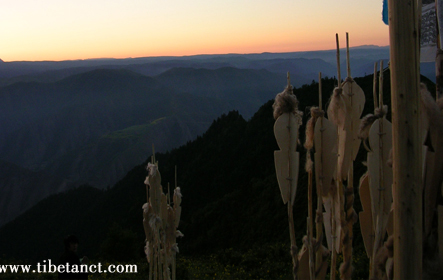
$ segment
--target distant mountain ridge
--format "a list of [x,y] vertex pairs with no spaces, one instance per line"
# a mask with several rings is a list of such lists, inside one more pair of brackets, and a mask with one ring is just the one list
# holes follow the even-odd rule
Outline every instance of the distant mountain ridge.
[[[20,81],[47,81],[51,82],[75,74],[99,68],[118,69],[126,69],[150,76],[158,75],[170,69],[178,67],[214,69],[225,67],[233,67],[243,69],[266,69],[272,72],[275,70],[275,61],[280,60],[292,60],[299,67],[308,67],[314,70],[305,73],[296,69],[292,66],[284,68],[277,68],[277,72],[285,72],[289,71],[300,76],[300,80],[294,80],[294,86],[300,86],[315,79],[320,71],[327,76],[335,75],[336,70],[336,50],[325,50],[323,51],[312,51],[277,53],[231,54],[197,55],[177,57],[172,56],[117,59],[95,59],[64,61],[53,62],[49,61],[38,62],[7,62],[0,64],[0,86]],[[353,60],[362,58],[372,63],[381,59],[389,59],[389,47],[367,46],[360,46],[350,48],[352,58],[351,65],[355,69],[360,68],[361,65],[354,64]],[[341,49],[342,64],[345,64],[345,50]],[[356,72],[354,76],[359,77],[365,75]],[[307,62],[299,59],[302,59],[313,60]]]
[[[49,83],[21,82],[6,86],[0,88],[0,131],[0,160],[33,172],[39,172],[62,178],[71,186],[87,183],[96,187],[102,188],[113,185],[130,169],[144,160],[154,144],[157,151],[166,151],[192,140],[205,131],[216,117],[225,112],[235,109],[249,116],[262,104],[273,97],[275,93],[281,91],[286,82],[286,76],[272,73],[265,70],[238,69],[230,67],[212,70],[187,68],[174,70],[159,77],[150,77],[125,69],[98,69],[70,76],[61,80]],[[5,210],[8,214],[0,217],[0,225],[14,217],[37,201],[31,200],[18,200],[18,197],[26,196],[27,181],[16,180],[14,186],[3,184],[0,179],[0,190],[8,188],[4,204],[0,204],[0,211]],[[60,190],[59,184],[45,184],[50,178],[42,177],[41,182],[36,183],[36,188],[42,188],[42,195],[33,195],[40,198]],[[175,79],[183,80],[176,75],[182,76],[186,73],[194,77],[191,87],[185,88],[181,82],[171,82]],[[188,75],[185,81],[190,80]]]
[[[195,68],[216,69],[224,67],[233,67],[243,69],[265,69],[269,71],[279,73],[289,71],[298,78],[292,83],[298,87],[310,82],[318,77],[318,72],[322,72],[323,76],[336,77],[336,50],[303,51],[297,52],[273,53],[268,52],[247,54],[223,54],[180,56],[141,57],[137,58],[113,59],[109,58],[62,61],[39,61],[33,62],[25,61],[0,63],[0,85],[6,85],[21,81],[36,81],[53,82],[72,75],[97,69],[125,69],[149,76],[155,76],[173,68],[181,67],[186,68]],[[350,48],[352,77],[362,77],[373,72],[374,62],[381,60],[389,61],[389,46],[363,45]],[[435,82],[435,63],[421,63],[421,74]],[[345,48],[340,49],[342,77],[346,76],[346,57]],[[284,60],[288,65],[277,63]]]

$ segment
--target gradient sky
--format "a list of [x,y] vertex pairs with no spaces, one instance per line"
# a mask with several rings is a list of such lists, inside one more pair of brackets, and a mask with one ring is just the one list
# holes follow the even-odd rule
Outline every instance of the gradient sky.
[[345,33],[349,32],[350,46],[369,44],[385,46],[389,44],[389,35],[388,26],[384,25],[381,19],[382,0],[219,0],[21,0],[11,0],[2,2],[0,21],[0,59],[7,61],[18,61],[61,60],[99,58],[123,58],[132,57],[207,54],[280,52],[335,49],[335,33],[339,33],[341,46],[345,46]]

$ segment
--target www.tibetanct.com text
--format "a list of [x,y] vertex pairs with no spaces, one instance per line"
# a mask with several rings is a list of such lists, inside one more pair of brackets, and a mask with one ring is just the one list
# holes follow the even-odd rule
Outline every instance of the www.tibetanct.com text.
[[137,273],[137,265],[133,264],[129,264],[123,265],[122,264],[116,265],[111,264],[105,270],[101,263],[95,264],[83,264],[79,265],[75,264],[62,264],[56,265],[49,259],[48,261],[44,260],[42,263],[38,262],[34,270],[31,265],[0,265],[0,274],[5,273],[71,273]]

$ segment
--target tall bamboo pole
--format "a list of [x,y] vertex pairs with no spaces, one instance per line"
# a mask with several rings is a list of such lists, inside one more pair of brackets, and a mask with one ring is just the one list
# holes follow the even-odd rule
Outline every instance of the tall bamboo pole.
[[[322,215],[323,211],[323,207],[322,196],[323,198],[322,190],[322,186],[320,182],[316,182],[317,204],[317,211],[316,215]],[[323,235],[323,229],[322,220],[318,216],[316,219],[316,242],[320,244],[321,247],[321,242]],[[316,275],[318,275],[322,266],[323,258],[322,254],[320,249],[317,249],[315,261],[316,267],[315,266]],[[321,72],[319,72],[319,110],[322,111],[322,83],[321,79],[322,77]],[[322,136],[321,139],[320,146],[315,147],[317,153],[322,153]],[[320,124],[323,128],[323,115],[320,118]],[[322,168],[320,168],[320,174],[324,174]],[[323,162],[323,158],[321,156],[319,161]],[[321,280],[316,277],[315,279]]]
[[418,17],[421,12],[416,8],[421,5],[416,0],[410,1],[388,0],[389,16],[391,74],[391,90],[393,134],[393,171],[394,239],[394,279],[421,279],[422,275],[422,191],[421,164],[422,158],[419,123],[420,111],[419,78],[419,43],[418,36],[419,32]]
[[338,78],[337,76],[338,82],[338,87],[341,88],[341,78],[340,61],[340,55],[339,44],[339,40],[338,33],[336,33],[336,42],[337,52],[336,54],[337,64]]
[[382,109],[383,109],[383,99],[384,101],[383,92],[383,60],[381,60],[380,63],[380,67],[379,84],[379,108]]
[[[443,91],[443,53],[441,41],[441,35],[439,32],[440,28],[438,20],[437,21],[437,29],[436,27],[437,33],[437,44],[436,63],[435,67],[436,71],[436,101],[438,101],[439,97],[442,95]],[[435,1],[435,10],[438,11],[438,1]]]
[[[314,255],[313,236],[313,221],[312,214],[313,204],[313,200],[312,195],[313,197],[312,175],[312,167],[308,172],[308,207],[307,230],[308,243],[309,263],[309,271],[310,279],[313,280],[315,279],[315,259]],[[310,153],[310,150],[307,150],[307,153]]]
[[[344,209],[345,213],[345,222],[344,226],[342,230],[343,234],[342,238],[343,248],[343,263],[340,269],[340,279],[351,279],[352,269],[352,252],[353,230],[353,217],[354,213],[353,204],[354,199],[353,180],[353,161],[355,155],[351,154],[352,160],[350,164],[348,174],[346,191],[343,197],[346,205]],[[350,59],[349,44],[349,35],[350,34],[346,33],[346,47],[347,77],[351,77]],[[354,129],[354,123],[352,119],[351,126],[351,130],[346,133],[353,133]],[[353,103],[353,98],[352,94],[349,97],[350,103],[352,109]],[[346,112],[350,115],[348,116],[353,119],[352,112]],[[347,83],[347,86],[351,89],[352,86],[351,83]],[[351,153],[353,153],[353,149],[351,149]],[[350,89],[350,93],[353,91]]]
[[[289,187],[289,199],[287,203],[288,218],[290,235],[291,245],[291,252],[293,264],[293,274],[294,280],[297,280],[297,275],[296,273],[298,269],[298,265],[297,252],[296,254],[297,249],[295,237],[295,231],[293,215],[293,208],[291,196],[291,185],[292,179],[291,177],[288,181]],[[291,164],[291,160],[289,160],[289,170],[293,170],[291,169],[294,168]],[[289,135],[290,126],[288,124],[288,131]],[[290,138],[289,137],[290,141],[295,141]],[[288,119],[288,123],[290,122]],[[291,149],[289,149],[290,153]]]
[[347,61],[346,59],[347,63],[347,77],[351,77],[350,59],[349,46],[349,34],[350,33],[346,32],[346,49]]
[[376,86],[377,82],[377,62],[375,62],[374,67],[373,85],[373,90],[374,112],[378,107],[377,94],[377,90]]
[[[308,173],[308,206],[307,229],[308,246],[309,262],[309,270],[310,280],[315,280],[315,259],[314,255],[313,236],[313,220],[312,216],[313,202],[313,189],[312,168],[305,167]],[[307,160],[310,161],[310,156],[311,150],[307,148],[306,154],[307,152]],[[311,118],[315,118],[312,115]]]
[[[330,279],[331,280],[335,280],[336,275],[336,262],[337,254],[335,246],[336,242],[336,223],[335,210],[331,209],[331,222],[332,240],[331,249],[332,253],[331,258]],[[339,40],[337,32],[336,35],[336,40],[337,52],[336,56],[337,60],[338,80],[338,87],[341,88],[341,76],[340,63],[340,59]],[[337,192],[339,191],[339,187],[340,187],[339,181],[341,181],[341,179],[339,179],[341,175],[338,174],[338,167],[337,169]],[[334,195],[332,200],[331,205],[335,205],[334,200],[336,196]]]
[[[376,219],[375,228],[375,237],[373,249],[372,260],[376,261],[376,256],[379,249],[383,244],[383,240],[387,230],[383,227],[384,221],[383,212],[385,201],[384,193],[385,188],[383,175],[384,171],[384,164],[385,160],[383,156],[383,137],[385,133],[383,130],[383,116],[379,124],[379,131],[378,135],[379,139],[379,144],[378,151],[376,151],[376,147],[372,147],[374,153],[377,152],[379,153],[379,158],[380,162],[378,168],[378,176],[379,174],[378,182],[379,200],[373,205],[377,205],[377,210],[378,214]],[[379,89],[379,107],[382,111],[383,107],[383,59],[380,62]],[[371,266],[371,271],[370,273],[372,277],[370,279],[375,275],[377,268],[376,266]],[[371,178],[372,180],[376,180],[378,178]]]
[[[288,186],[288,193],[289,191],[288,197],[289,199],[287,203],[288,218],[290,234],[291,246],[291,253],[293,261],[293,274],[294,280],[297,280],[298,263],[297,254],[297,249],[295,237],[295,230],[293,214],[292,195],[292,181],[296,179],[289,176],[287,180]],[[291,172],[292,168],[298,168],[298,166],[292,166],[293,160],[291,152],[295,151],[293,143],[296,143],[297,139],[291,139],[291,124],[290,116],[288,113],[288,123],[287,127],[288,131],[290,146],[289,144],[288,154],[289,174],[293,174]],[[291,88],[291,85],[289,73],[288,71],[287,76],[288,88]]]

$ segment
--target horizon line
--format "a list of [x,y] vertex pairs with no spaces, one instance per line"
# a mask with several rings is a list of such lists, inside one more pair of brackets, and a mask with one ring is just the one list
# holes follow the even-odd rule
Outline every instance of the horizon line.
[[[273,54],[283,54],[300,53],[319,52],[332,51],[336,51],[336,49],[323,49],[319,50],[296,51],[282,52],[269,52],[263,51],[265,52],[249,53],[233,53],[235,52],[227,53],[199,54],[183,55],[167,55],[149,56],[131,57],[111,58],[113,57],[105,58],[107,57],[97,58],[74,59],[56,60],[21,60],[5,61],[0,58],[0,63],[28,62],[31,63],[36,62],[34,63],[41,62],[67,62],[82,61],[115,60],[135,59],[158,58],[187,58],[201,56],[214,56],[237,55],[250,55]],[[389,47],[389,45],[382,46],[371,44],[365,44],[367,45],[362,45],[350,47],[348,48],[351,49],[369,47],[373,47],[382,48]],[[339,49],[342,50],[346,49],[346,46]]]

